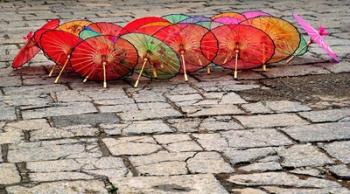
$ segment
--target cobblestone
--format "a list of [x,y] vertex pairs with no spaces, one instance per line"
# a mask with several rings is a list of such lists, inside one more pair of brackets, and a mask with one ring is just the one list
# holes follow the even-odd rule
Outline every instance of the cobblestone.
[[[219,194],[224,193],[261,194],[271,193],[282,194],[296,193],[309,194],[349,194],[350,101],[349,92],[350,54],[348,26],[349,10],[346,1],[267,1],[263,3],[256,1],[203,0],[189,1],[166,0],[162,1],[78,1],[28,0],[24,1],[0,1],[1,20],[0,55],[0,193],[31,193],[35,194],[60,193],[168,193]],[[210,16],[223,12],[251,10],[257,8],[294,23],[290,10],[303,16],[314,26],[322,23],[330,34],[324,38],[341,59],[340,64],[329,63],[329,57],[316,44],[312,44],[305,55],[296,57],[287,67],[283,62],[268,65],[266,72],[258,69],[239,71],[237,80],[233,79],[232,71],[211,64],[212,73],[208,75],[205,68],[189,75],[187,83],[181,74],[169,80],[159,80],[142,77],[139,88],[131,87],[137,77],[136,73],[124,79],[109,81],[107,89],[102,88],[100,82],[90,81],[84,84],[78,75],[67,71],[61,77],[60,84],[52,84],[55,78],[47,76],[52,64],[41,51],[27,66],[15,71],[11,67],[12,60],[25,41],[21,37],[43,25],[49,18],[60,18],[61,23],[75,19],[84,18],[93,21],[112,22],[124,25],[135,18],[179,13]]]

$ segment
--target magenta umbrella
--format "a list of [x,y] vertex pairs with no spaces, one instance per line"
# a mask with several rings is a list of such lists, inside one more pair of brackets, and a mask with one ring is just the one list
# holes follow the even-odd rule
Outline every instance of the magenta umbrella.
[[246,11],[241,13],[242,15],[248,19],[257,17],[262,16],[269,16],[271,15],[263,11],[259,10],[252,10],[250,11]]
[[[293,16],[295,20],[299,25],[301,27],[302,27],[305,32],[309,35],[310,39],[308,44],[307,45],[307,46],[313,43],[315,43],[319,45],[334,61],[339,62],[339,59],[336,54],[328,45],[324,40],[323,37],[324,36],[328,35],[328,33],[324,27],[322,26],[320,26],[319,30],[317,30],[314,28],[306,21],[300,16],[299,15],[294,13]],[[292,58],[289,60],[288,60],[289,62]]]

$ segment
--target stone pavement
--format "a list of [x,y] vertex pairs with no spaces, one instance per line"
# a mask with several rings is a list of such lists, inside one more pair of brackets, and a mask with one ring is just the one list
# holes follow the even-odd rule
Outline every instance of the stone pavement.
[[[0,3],[0,188],[0,194],[11,193],[171,193],[219,194],[230,193],[255,194],[275,193],[340,194],[350,193],[350,80],[349,2],[319,0],[305,1],[215,1],[205,0],[177,1],[173,0],[151,1],[120,1],[94,0],[71,1],[39,0],[35,1],[9,1]],[[315,45],[308,54],[295,60],[290,66],[277,65],[270,67],[266,73],[256,70],[241,72],[239,81],[234,81],[229,72],[218,69],[210,76],[202,72],[191,75],[189,83],[184,83],[181,75],[169,81],[155,81],[143,80],[139,88],[131,88],[132,79],[114,81],[107,90],[101,89],[101,84],[92,82],[83,85],[77,75],[66,73],[61,84],[53,84],[53,78],[46,77],[50,63],[43,55],[37,56],[29,66],[14,72],[10,66],[11,61],[23,42],[21,37],[43,24],[46,19],[60,17],[63,21],[85,17],[94,21],[110,21],[124,23],[136,17],[174,13],[203,14],[208,16],[222,11],[243,11],[250,9],[260,9],[291,20],[292,11],[300,13],[316,25],[321,23],[329,28],[331,35],[326,39],[343,60],[336,65],[327,62],[327,56]]]

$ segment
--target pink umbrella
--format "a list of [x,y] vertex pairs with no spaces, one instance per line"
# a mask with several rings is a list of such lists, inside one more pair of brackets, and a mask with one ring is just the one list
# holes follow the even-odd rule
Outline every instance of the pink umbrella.
[[[315,43],[319,45],[334,61],[339,62],[339,59],[336,54],[326,43],[322,37],[328,35],[328,33],[324,27],[322,26],[321,25],[318,31],[315,29],[306,21],[300,16],[294,13],[293,16],[297,23],[306,31],[310,38],[308,45]],[[289,60],[288,60],[289,62],[292,58]]]
[[259,10],[253,10],[251,11],[242,12],[241,14],[247,18],[248,19],[257,17],[262,16],[269,16],[271,15],[263,11]]

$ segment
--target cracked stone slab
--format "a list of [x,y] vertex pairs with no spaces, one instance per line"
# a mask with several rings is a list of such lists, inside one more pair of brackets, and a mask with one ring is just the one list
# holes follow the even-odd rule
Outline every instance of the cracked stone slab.
[[121,118],[123,120],[142,120],[155,119],[159,119],[169,117],[177,117],[182,116],[182,114],[176,110],[171,108],[167,108],[167,109],[146,110],[135,110],[119,113],[118,114]]
[[13,94],[15,95],[10,95],[0,96],[0,103],[1,101],[10,106],[20,106],[21,109],[33,108],[38,107],[42,107],[47,106],[54,101],[52,99],[49,95],[44,94],[38,95],[30,95],[30,94],[23,96],[25,95],[19,95]]
[[334,161],[330,159],[327,155],[323,153],[314,146],[305,144],[307,145],[294,145],[288,148],[282,148],[278,149],[278,153],[283,159],[281,165],[287,167],[292,167],[297,168],[295,167],[312,166],[323,166],[327,164],[332,164],[335,162]]
[[172,129],[166,124],[161,120],[151,120],[147,121],[137,121],[129,123],[119,124],[114,124],[108,125],[106,124],[100,125],[108,135],[116,135],[120,134],[127,135],[151,134],[163,133],[170,132],[174,132],[174,129]]
[[92,103],[88,102],[73,102],[71,103],[60,103],[55,106],[50,107],[31,110],[28,110],[22,111],[23,120],[24,119],[40,118],[47,117],[56,116],[71,115],[88,113],[92,113],[97,112],[97,110]]
[[350,122],[339,122],[337,123],[329,123],[315,124],[300,126],[296,126],[287,128],[283,128],[282,130],[294,139],[298,140],[302,142],[308,142],[327,141],[336,140],[349,139],[350,137]]
[[183,95],[166,95],[171,101],[176,102],[186,101],[199,100],[203,99],[203,97],[199,94],[185,94]]
[[344,179],[349,180],[350,178],[350,169],[345,165],[333,165],[335,166],[331,166],[327,167],[333,175],[334,174],[337,177],[341,179]]
[[230,159],[230,163],[233,165],[246,162],[251,162],[271,155],[275,155],[276,154],[276,150],[274,148],[268,147],[266,148],[255,148],[243,150],[240,150],[231,148],[224,150],[224,155],[228,158]]
[[31,194],[35,194],[60,193],[95,193],[108,194],[108,193],[103,182],[98,180],[87,180],[83,181],[79,180],[80,181],[63,181],[55,182],[41,183],[37,185],[34,185],[30,187],[22,186],[14,186],[6,187],[6,191],[9,193],[18,194],[24,193]]
[[265,106],[262,102],[258,102],[254,103],[242,104],[241,107],[246,111],[253,114],[266,113],[273,113],[273,111]]
[[91,139],[87,140],[79,139],[77,140],[59,140],[43,142],[37,142],[14,144],[9,145],[8,157],[8,161],[13,162],[22,162],[37,161],[54,160],[68,158],[76,158],[97,157],[101,157],[102,153],[98,147],[97,140]]
[[105,123],[111,124],[118,123],[119,121],[115,114],[111,113],[99,113],[97,114],[86,114],[72,115],[56,116],[52,117],[52,120],[54,124],[54,126],[59,127],[63,127],[75,125],[90,125],[95,126],[102,123],[107,124]]
[[227,140],[224,138],[218,133],[214,133],[212,134],[193,134],[193,135],[196,139],[197,142],[207,151],[222,151],[228,148],[229,148],[229,146]]
[[255,163],[240,167],[239,169],[240,171],[251,172],[258,172],[273,171],[282,170],[282,166],[277,162],[262,162],[260,163]]
[[222,97],[220,102],[218,103],[221,104],[242,104],[247,103],[246,101],[237,94],[233,92],[230,92],[225,94]]
[[202,121],[199,126],[199,131],[212,131],[231,130],[242,129],[243,127],[232,119],[230,116],[219,116],[215,117],[212,117],[204,119]]
[[259,189],[249,188],[245,188],[243,189],[232,189],[233,194],[234,193],[245,194],[268,194],[264,191]]
[[274,129],[255,129],[251,130],[242,130],[222,132],[222,136],[227,139],[229,146],[229,147],[236,148],[244,148],[265,147],[274,146],[289,145],[294,143],[291,140],[281,133]]
[[321,177],[319,178],[325,177],[326,173],[327,172],[323,169],[318,167],[300,167],[298,168],[297,168],[293,170],[289,171],[290,173],[300,175],[304,175],[316,177]]
[[32,119],[30,120],[25,120],[10,122],[7,123],[4,128],[5,131],[13,131],[17,130],[22,131],[28,131],[37,129],[41,129],[50,128],[50,126],[46,119]]
[[326,110],[314,111],[298,113],[301,116],[311,121],[312,122],[331,122],[338,121],[345,118],[350,117],[350,109],[346,109],[336,109]]
[[211,193],[220,194],[229,194],[220,183],[216,179],[213,175],[209,174],[204,174],[202,175],[191,175],[177,176],[155,177],[134,177],[123,179],[112,179],[111,182],[118,187],[118,193],[122,194],[133,193],[159,193],[157,194],[173,193],[181,191],[181,193],[192,194],[199,194],[197,193],[206,194],[213,194]]
[[27,95],[44,94],[48,94],[51,92],[57,92],[59,91],[68,90],[68,87],[63,85],[56,84],[54,85],[44,85],[30,86],[12,87],[7,87],[3,89],[6,95]]
[[171,152],[179,152],[196,151],[201,151],[203,150],[196,142],[192,141],[180,141],[182,142],[177,142],[171,143],[164,145],[165,149],[169,150]]
[[261,115],[245,116],[234,116],[234,118],[240,121],[243,125],[244,126],[248,128],[260,128],[265,127],[263,128],[274,127],[291,126],[308,124],[307,122],[296,115],[294,114],[283,113],[281,114]]
[[322,68],[310,65],[297,65],[293,66],[284,66],[271,68],[267,71],[266,72],[262,72],[264,75],[270,78],[284,77],[291,76],[300,76],[307,75],[322,74],[326,74],[330,73],[330,72]]
[[307,179],[302,179],[295,175],[290,174],[283,172],[262,172],[264,173],[242,174],[232,175],[226,180],[238,185],[251,186],[285,186],[299,188],[307,187],[320,188],[338,188],[342,186],[338,183],[333,181],[311,177],[305,178]]
[[221,104],[223,105],[212,105],[192,106],[187,106],[181,107],[182,111],[186,113],[189,117],[211,116],[222,115],[228,115],[243,114],[244,112],[237,107],[237,106],[229,104],[230,105],[225,104],[227,105]]
[[21,178],[17,169],[15,165],[11,163],[0,163],[0,185],[6,185],[10,184],[19,183],[21,180]]
[[0,144],[14,144],[18,143],[22,141],[24,141],[24,134],[20,131],[18,131],[14,130],[16,131],[1,132],[0,130]]
[[145,137],[139,136],[141,137],[125,137],[117,139],[111,138],[105,138],[102,140],[112,154],[117,156],[122,155],[135,155],[150,154],[162,149],[161,145],[157,145],[153,138],[144,136]]
[[335,142],[323,145],[323,148],[332,156],[336,158],[346,164],[349,164],[350,162],[350,148],[349,150],[350,145],[350,141],[338,141],[340,142]]
[[150,164],[140,166],[136,167],[136,170],[141,174],[139,175],[146,176],[150,175],[155,176],[160,176],[177,175],[181,175],[188,174],[188,171],[186,167],[186,163],[185,162],[177,161],[165,161],[165,162]]
[[79,125],[77,126],[73,126],[61,128],[46,128],[30,131],[30,141],[36,141],[52,139],[66,138],[73,137],[91,137],[95,136],[99,134],[99,130],[96,128],[94,128],[89,125]]
[[0,121],[15,120],[17,119],[15,108],[16,107],[6,106],[2,106],[0,103]]
[[108,105],[98,106],[98,109],[103,113],[121,113],[133,110],[136,111],[138,110],[138,108],[136,104],[119,104],[117,105]]
[[194,132],[198,131],[199,124],[201,123],[201,119],[197,118],[188,118],[184,119],[171,119],[167,120],[169,124],[173,127],[177,129],[177,131],[184,132]]
[[299,102],[284,100],[281,101],[269,101],[265,102],[266,106],[277,113],[294,112],[310,111],[312,109],[306,105],[303,105]]
[[286,193],[296,194],[300,193],[301,194],[330,194],[334,193],[339,194],[347,194],[350,192],[348,189],[344,188],[328,188],[316,189],[312,188],[306,189],[301,188],[301,189],[288,188],[274,187],[262,187],[266,190],[272,193],[281,194],[288,194]]
[[159,152],[147,155],[137,156],[130,156],[129,158],[132,164],[137,167],[138,166],[154,164],[170,161],[180,161],[184,162],[185,161],[189,158],[194,156],[195,152],[180,152],[176,153],[172,152],[160,151]]
[[187,164],[188,168],[191,173],[210,173],[214,174],[223,173],[230,173],[234,172],[234,170],[229,164],[225,162],[221,155],[216,152],[199,152],[193,157],[188,160],[187,159]]

